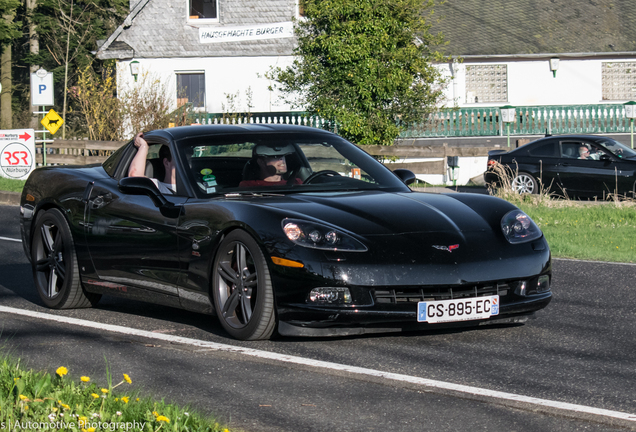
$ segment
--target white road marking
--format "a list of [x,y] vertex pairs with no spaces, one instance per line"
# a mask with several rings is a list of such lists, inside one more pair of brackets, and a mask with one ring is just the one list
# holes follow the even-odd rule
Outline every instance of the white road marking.
[[632,414],[592,407],[491,390],[418,377],[323,361],[283,354],[182,337],[79,319],[8,307],[0,306],[0,312],[30,317],[129,335],[204,348],[212,350],[237,353],[260,358],[323,369],[327,369],[412,384],[424,387],[433,388],[465,394],[496,399],[503,401],[530,404],[538,408],[554,409],[587,415],[607,417],[614,419],[632,422],[636,422],[636,414]]
[[15,239],[11,238],[3,237],[0,236],[0,240],[10,241],[17,242],[22,242],[22,240],[20,239]]
[[611,262],[604,261],[586,260],[580,259],[564,258],[552,257],[552,260],[563,261],[570,261],[582,263],[601,264],[623,265],[626,266],[636,266],[636,263]]

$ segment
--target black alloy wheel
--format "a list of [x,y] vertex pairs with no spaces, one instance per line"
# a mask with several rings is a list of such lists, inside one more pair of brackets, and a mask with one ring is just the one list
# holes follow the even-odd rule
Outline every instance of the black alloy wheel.
[[224,329],[234,338],[242,340],[252,340],[269,339],[273,333],[276,323],[274,307],[273,292],[269,271],[263,254],[256,241],[247,233],[241,230],[236,230],[228,234],[219,247],[213,266],[213,298],[216,312]]
[[98,303],[102,295],[85,292],[80,281],[77,259],[73,241],[67,221],[61,212],[55,208],[39,213],[35,222],[31,247],[31,260],[36,288],[39,296],[47,307],[59,309],[91,307]]

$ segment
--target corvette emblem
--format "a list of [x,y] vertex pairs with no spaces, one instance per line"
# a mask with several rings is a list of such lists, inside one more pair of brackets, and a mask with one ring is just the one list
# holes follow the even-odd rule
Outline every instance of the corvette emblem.
[[458,248],[459,248],[459,244],[456,244],[447,246],[437,245],[432,245],[432,247],[440,250],[447,251],[450,253],[454,250]]

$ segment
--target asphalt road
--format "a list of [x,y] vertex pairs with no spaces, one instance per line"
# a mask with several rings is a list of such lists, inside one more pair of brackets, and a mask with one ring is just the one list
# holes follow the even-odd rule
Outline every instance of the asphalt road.
[[[54,311],[44,308],[35,294],[31,272],[20,243],[5,239],[19,239],[18,207],[0,206],[0,306],[20,309],[149,331],[161,335],[172,335],[415,377],[626,413],[636,413],[636,345],[632,330],[636,325],[635,266],[562,260],[554,260],[554,301],[533,320],[522,326],[490,326],[472,330],[410,333],[327,339],[281,339],[248,343],[231,340],[213,318],[169,308],[105,297],[95,309]],[[96,380],[105,380],[105,358],[113,377],[127,372],[142,392],[215,414],[232,426],[249,431],[477,431],[575,431],[584,430],[599,431],[636,429],[636,422],[615,421],[606,416],[591,416],[568,410],[549,410],[532,402],[509,403],[500,399],[446,391],[410,383],[320,367],[295,364],[182,343],[111,332],[103,328],[94,329],[2,312],[0,343],[37,369],[67,366],[73,379],[85,374]]]

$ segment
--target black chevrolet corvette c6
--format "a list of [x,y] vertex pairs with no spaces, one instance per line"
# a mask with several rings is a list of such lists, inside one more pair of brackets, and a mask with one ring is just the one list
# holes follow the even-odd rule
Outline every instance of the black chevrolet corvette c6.
[[[52,308],[91,307],[104,293],[217,315],[224,329],[235,338],[249,340],[269,338],[276,330],[280,335],[323,336],[501,322],[521,322],[551,301],[551,253],[542,232],[528,216],[506,201],[486,195],[418,193],[408,189],[415,176],[408,170],[391,171],[359,148],[330,132],[299,126],[268,125],[178,127],[144,134],[149,146],[145,177],[127,176],[137,148],[132,142],[116,151],[101,165],[78,167],[62,166],[39,168],[30,175],[21,198],[21,226],[24,248],[32,263],[36,288],[43,303]],[[163,167],[175,166],[176,192],[161,194],[153,177],[164,180]],[[171,150],[171,161],[165,157],[164,146]]]

